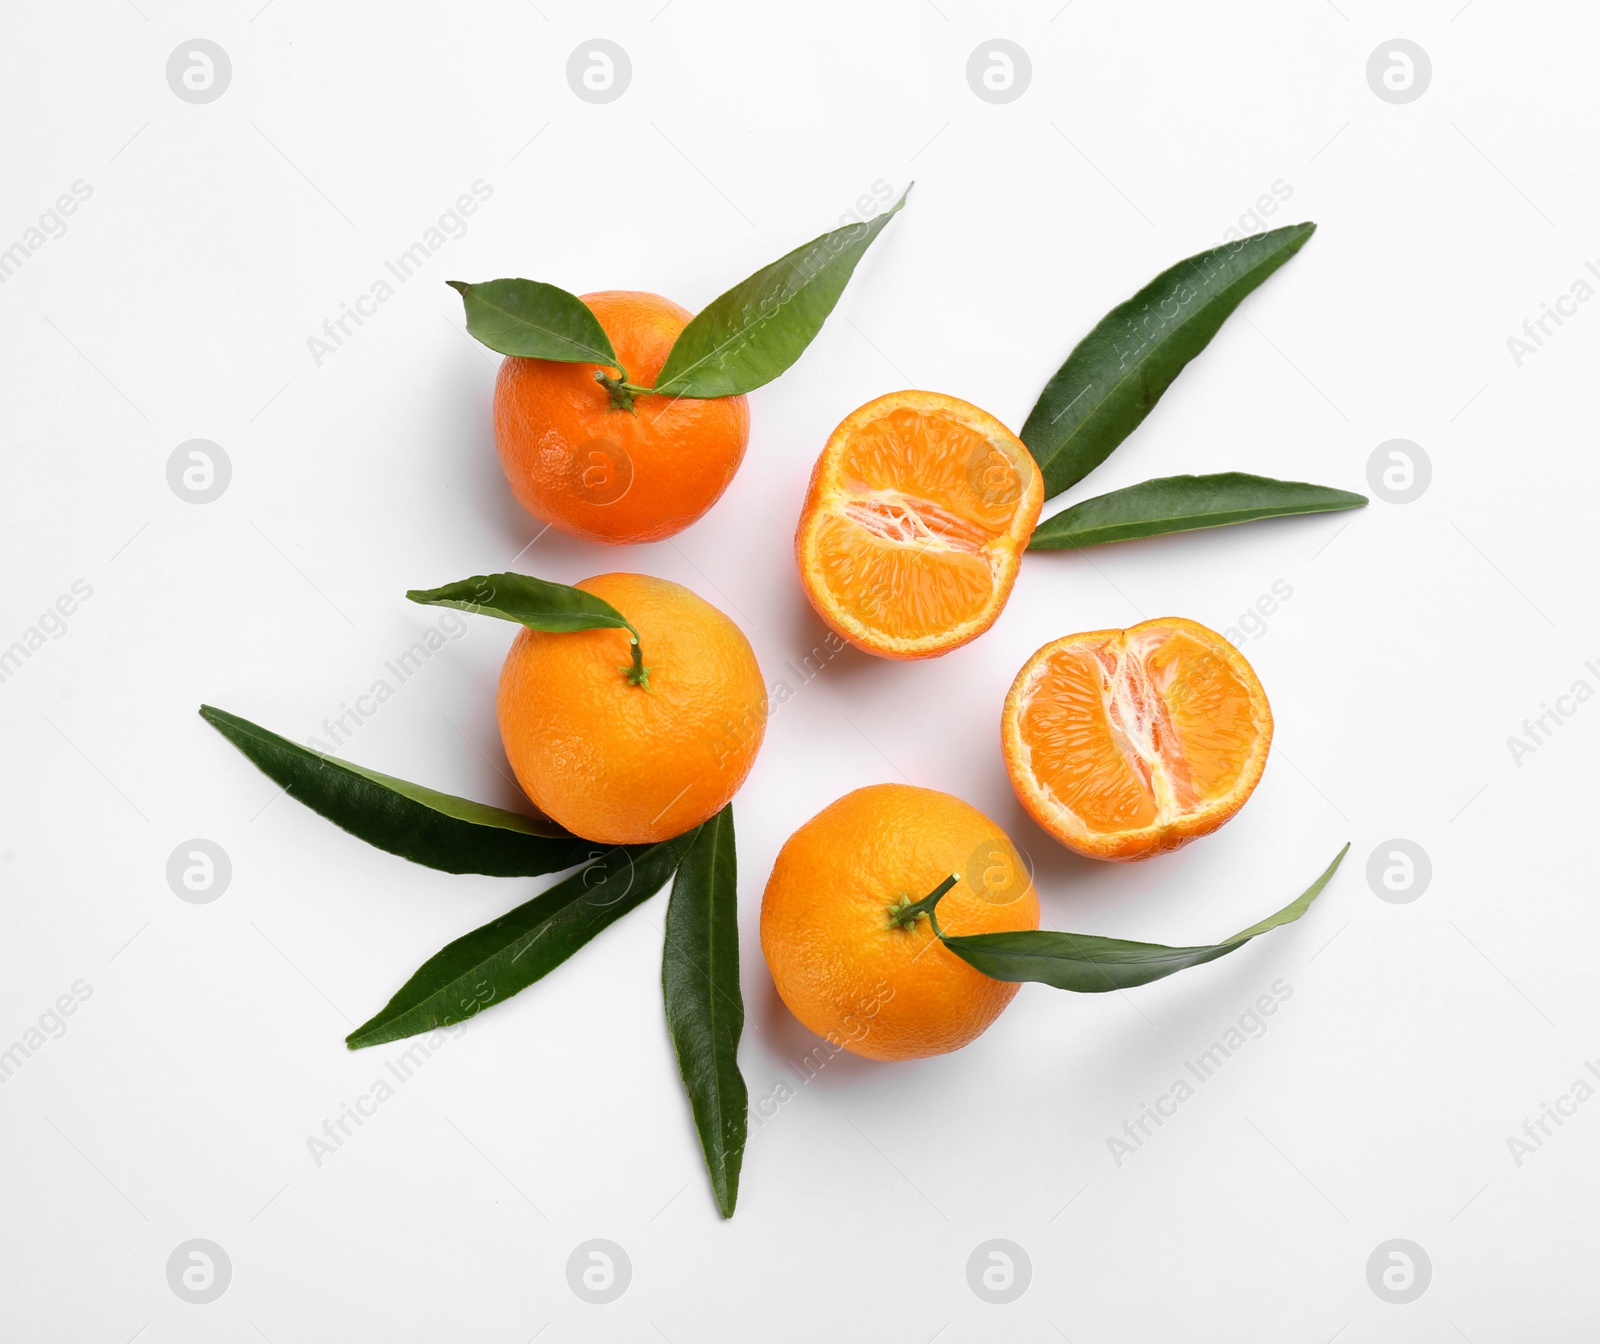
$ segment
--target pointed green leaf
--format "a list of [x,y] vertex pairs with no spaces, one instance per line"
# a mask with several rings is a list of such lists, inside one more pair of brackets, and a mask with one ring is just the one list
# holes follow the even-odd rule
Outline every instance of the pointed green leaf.
[[710,1176],[715,1202],[724,1219],[733,1214],[747,1133],[748,1091],[737,1064],[737,1051],[744,1020],[739,971],[735,840],[732,803],[701,826],[676,875],[667,911],[662,979],[669,1030]]
[[299,745],[235,715],[210,706],[201,706],[200,715],[294,798],[367,843],[411,861],[448,872],[511,876],[534,876],[567,869],[593,857],[596,848],[542,816],[527,816],[440,792],[367,769]]
[[905,202],[909,189],[894,205],[871,220],[854,223],[814,239],[748,277],[705,307],[678,336],[655,383],[656,393],[678,397],[713,398],[746,393],[775,379],[797,360],[833,310],[862,255]]
[[1364,495],[1318,485],[1277,480],[1236,472],[1200,476],[1188,475],[1154,479],[1086,500],[1061,511],[1037,525],[1028,545],[1030,550],[1071,549],[1130,539],[1224,526],[1265,518],[1360,508],[1368,502]]
[[606,601],[580,589],[511,572],[478,576],[430,590],[410,590],[405,596],[420,604],[445,606],[491,616],[546,632],[569,632],[595,628],[631,628],[626,618]]
[[1242,300],[1302,247],[1317,227],[1307,222],[1236,240],[1177,263],[1099,321],[1047,384],[1019,434],[1041,467],[1047,499],[1072,485],[1101,463],[1142,421],[1177,375],[1205,346]]
[[453,942],[422,964],[382,1010],[345,1039],[352,1050],[450,1026],[510,997],[542,978],[611,924],[655,893],[669,880],[696,832],[657,845],[609,848],[594,862],[525,904]]
[[578,297],[557,287],[528,279],[508,278],[473,284],[457,281],[446,282],[463,296],[468,332],[489,348],[506,355],[618,367],[616,352],[596,316]]
[[1285,908],[1217,945],[1177,947],[1054,931],[1035,930],[942,937],[946,947],[985,975],[1008,982],[1037,982],[1076,992],[1100,992],[1137,986],[1225,956],[1260,934],[1300,918],[1328,883],[1349,850],[1348,842],[1317,880]]

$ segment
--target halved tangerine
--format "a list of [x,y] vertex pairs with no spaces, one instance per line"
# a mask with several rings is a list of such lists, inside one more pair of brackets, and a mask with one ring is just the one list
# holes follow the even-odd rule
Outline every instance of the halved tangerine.
[[832,433],[815,467],[796,536],[797,559],[805,592],[822,619],[844,639],[870,653],[893,659],[935,657],[971,640],[993,625],[1008,597],[1044,498],[1041,474],[1024,444],[995,417],[960,399],[938,393],[908,390],[879,397],[847,416]]
[[1262,776],[1274,725],[1265,692],[1249,663],[1222,635],[1188,619],[1169,617],[1147,621],[1125,630],[1105,630],[1066,636],[1043,646],[1023,666],[1007,695],[1002,714],[1002,741],[1006,766],[1019,799],[1041,827],[1070,848],[1092,858],[1129,862],[1172,850],[1221,827],[1240,808]]

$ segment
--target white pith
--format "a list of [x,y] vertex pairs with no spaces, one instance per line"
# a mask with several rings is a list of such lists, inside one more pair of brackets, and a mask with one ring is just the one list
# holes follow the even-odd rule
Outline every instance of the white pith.
[[[1082,646],[1080,651],[1092,657],[1100,672],[1100,694],[1113,742],[1150,791],[1157,816],[1144,829],[1158,829],[1195,812],[1193,794],[1184,787],[1157,746],[1157,732],[1163,730],[1170,741],[1172,734],[1164,700],[1145,667],[1144,657],[1164,636],[1156,634],[1110,640],[1097,646]],[[1037,771],[1033,771],[1036,788],[1052,809],[1071,819],[1078,830],[1089,831],[1088,823],[1045,784]],[[1036,662],[1018,700],[1023,714],[1033,701],[1053,655],[1064,650],[1054,649]]]
[[[983,555],[986,546],[956,533],[949,525],[939,525],[939,514],[951,515],[930,502],[893,490],[880,489],[839,495],[832,501],[832,511],[884,541],[923,549],[936,548]],[[993,540],[993,534],[975,524],[968,523],[974,531],[984,532]]]

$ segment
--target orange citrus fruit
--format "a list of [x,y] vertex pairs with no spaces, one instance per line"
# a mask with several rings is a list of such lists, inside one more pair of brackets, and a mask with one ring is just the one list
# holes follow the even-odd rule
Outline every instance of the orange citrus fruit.
[[897,660],[940,655],[973,639],[993,625],[1009,595],[1043,501],[1043,480],[1025,445],[996,418],[961,399],[933,392],[903,391],[879,397],[850,414],[832,433],[814,469],[795,540],[804,591],[823,620],[844,639],[870,653]]
[[1225,638],[1194,621],[1169,616],[1126,628],[1070,635],[1045,644],[1020,670],[1004,702],[1001,739],[1006,765],[1019,799],[1040,826],[1067,846],[1089,857],[1127,862],[1170,851],[1220,827],[1240,808],[1260,779],[1271,742],[1273,722],[1265,692],[1248,662]]
[[997,825],[961,799],[934,790],[895,783],[857,789],[834,802],[797,830],[780,850],[764,893],[760,927],[761,946],[780,997],[802,1023],[834,1045],[877,1060],[920,1058],[959,1049],[985,1031],[1017,992],[1018,985],[988,978],[939,944],[926,915],[897,925],[895,909],[925,898],[951,873],[960,878],[935,907],[939,927],[948,935],[1037,928],[1040,910],[1030,874],[1016,848]]
[[758,664],[746,637],[728,617],[682,585],[649,576],[615,573],[588,579],[576,586],[607,601],[635,626],[647,673],[647,686],[630,683],[632,640],[627,631],[613,628],[554,634],[523,628],[506,657],[498,687],[498,720],[507,757],[523,790],[541,811],[580,837],[607,844],[653,843],[679,834],[714,816],[735,794],[754,763],[766,726],[766,696]]
[[[750,431],[746,397],[700,399],[639,395],[630,410],[619,407],[594,375],[599,371],[614,377],[614,369],[512,356],[502,362],[494,394],[494,430],[502,466],[517,500],[534,516],[570,534],[593,541],[617,544],[654,541],[676,534],[706,512],[723,493],[742,461]],[[643,292],[609,291],[582,296],[604,329],[632,384],[652,386],[674,342],[693,315],[668,299]]]

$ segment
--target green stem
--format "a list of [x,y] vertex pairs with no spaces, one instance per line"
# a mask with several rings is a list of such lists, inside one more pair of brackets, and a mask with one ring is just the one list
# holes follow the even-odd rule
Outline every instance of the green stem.
[[888,916],[891,927],[908,928],[919,918],[926,915],[933,924],[935,934],[941,937],[934,915],[934,910],[941,898],[960,880],[958,874],[950,874],[928,896],[914,903],[909,902],[903,895],[895,905],[888,907]]
[[618,376],[614,377],[607,374],[601,369],[596,369],[594,373],[595,380],[605,387],[611,398],[612,408],[638,415],[634,405],[634,398],[639,395],[654,395],[654,389],[640,386],[629,381],[625,370],[620,365],[616,367]]
[[650,690],[649,677],[652,668],[643,664],[641,644],[637,630],[630,623],[627,627],[630,633],[632,661],[631,666],[620,669],[624,674],[629,684],[640,687],[646,691]]

